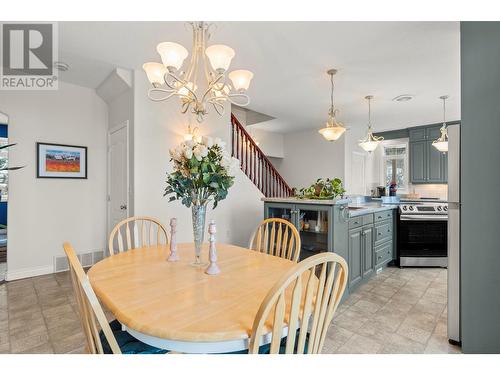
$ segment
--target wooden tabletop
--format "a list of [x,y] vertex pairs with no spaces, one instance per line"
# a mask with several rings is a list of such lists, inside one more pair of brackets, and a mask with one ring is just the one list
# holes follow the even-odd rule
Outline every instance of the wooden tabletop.
[[[253,322],[257,312],[265,296],[280,277],[295,265],[290,261],[228,244],[217,244],[218,264],[221,270],[219,275],[211,276],[204,273],[205,267],[197,268],[190,265],[194,258],[194,244],[178,244],[179,262],[166,262],[170,250],[164,246],[154,246],[135,249],[109,257],[95,264],[88,272],[89,279],[97,295],[121,323],[143,334],[165,339],[196,342],[212,342],[245,339],[250,336]],[[208,247],[204,246],[202,259],[208,259]]]

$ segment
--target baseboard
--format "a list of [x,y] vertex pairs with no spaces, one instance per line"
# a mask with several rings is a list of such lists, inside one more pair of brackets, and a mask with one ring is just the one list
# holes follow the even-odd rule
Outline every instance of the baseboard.
[[11,270],[7,269],[6,281],[11,281],[21,279],[53,273],[54,269],[53,265],[44,266],[31,268],[26,268],[15,270]]

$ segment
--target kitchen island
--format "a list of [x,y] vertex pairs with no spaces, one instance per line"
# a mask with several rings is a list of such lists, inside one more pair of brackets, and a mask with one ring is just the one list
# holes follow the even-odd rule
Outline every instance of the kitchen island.
[[303,199],[290,197],[288,198],[264,198],[264,218],[281,218],[290,221],[299,231],[301,239],[301,260],[320,252],[329,251],[337,253],[345,259],[349,266],[349,275],[348,288],[350,292],[396,258],[395,250],[396,239],[395,226],[397,204],[388,204],[378,201],[366,200],[362,201],[347,199],[319,200]]

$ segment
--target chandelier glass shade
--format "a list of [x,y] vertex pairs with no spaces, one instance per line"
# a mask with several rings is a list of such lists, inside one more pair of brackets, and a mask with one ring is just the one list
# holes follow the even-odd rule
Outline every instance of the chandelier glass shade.
[[434,140],[432,144],[435,148],[441,152],[448,152],[448,137],[446,119],[446,100],[450,97],[445,95],[440,97],[443,101],[443,124],[440,130],[440,136],[438,139]]
[[333,96],[334,87],[333,80],[333,76],[338,72],[334,69],[331,69],[326,72],[330,75],[331,85],[331,105],[329,111],[329,118],[326,124],[326,126],[318,131],[327,141],[335,141],[339,139],[344,133],[346,129],[342,123],[337,120],[337,115],[339,111],[334,107]]
[[359,146],[363,148],[366,151],[370,153],[374,151],[378,147],[379,143],[385,138],[373,135],[373,131],[371,123],[371,101],[374,97],[370,95],[365,97],[368,102],[368,127],[367,134],[364,139],[359,141]]
[[[236,70],[227,74],[230,65],[235,53],[233,49],[224,45],[215,45],[207,46],[213,24],[208,24],[204,22],[190,22],[193,32],[193,45],[189,66],[182,70],[185,59],[189,56],[189,52],[180,44],[171,42],[161,42],[157,47],[162,63],[154,62],[144,63],[143,68],[152,87],[148,92],[148,97],[154,101],[165,101],[176,95],[181,101],[181,112],[185,113],[190,110],[196,117],[198,122],[202,122],[208,111],[207,107],[212,106],[219,115],[224,115],[224,105],[226,101],[241,106],[248,106],[250,99],[246,93],[254,74],[247,70]],[[232,85],[227,81],[231,79]],[[199,78],[204,76],[204,80]]]

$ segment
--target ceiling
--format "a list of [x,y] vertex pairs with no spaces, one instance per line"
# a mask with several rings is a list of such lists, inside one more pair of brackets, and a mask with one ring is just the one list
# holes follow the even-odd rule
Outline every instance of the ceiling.
[[[327,119],[330,84],[326,71],[332,67],[339,69],[335,79],[335,102],[340,111],[339,119],[348,127],[365,127],[367,119],[367,105],[364,97],[369,94],[374,96],[372,103],[372,122],[376,131],[394,129],[442,121],[442,106],[438,97],[445,94],[450,95],[448,103],[448,120],[460,119],[460,87],[459,22],[219,22],[211,43],[227,44],[236,50],[231,69],[249,68],[255,75],[249,90],[251,109],[278,119],[267,123],[266,130],[281,132],[291,132],[322,127]],[[61,74],[62,80],[94,88],[116,67],[139,69],[145,61],[159,61],[155,46],[162,41],[179,42],[191,51],[191,33],[182,22],[61,22],[59,26],[59,42],[60,59],[70,65],[70,71]],[[402,94],[413,94],[415,99],[407,102],[396,102],[391,99]]]

